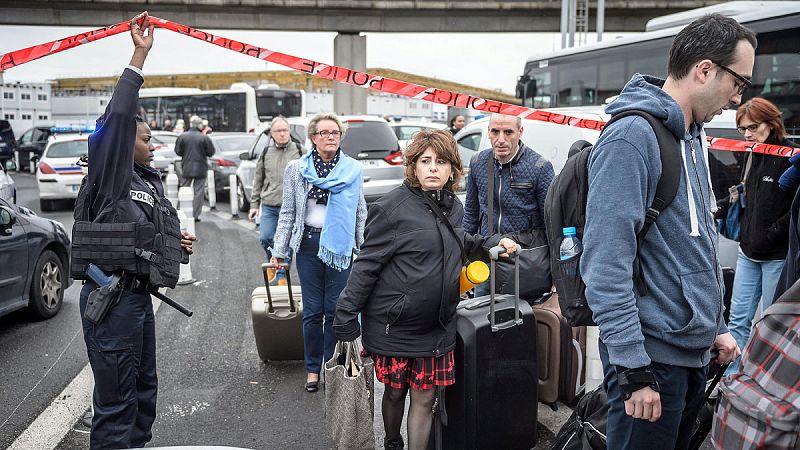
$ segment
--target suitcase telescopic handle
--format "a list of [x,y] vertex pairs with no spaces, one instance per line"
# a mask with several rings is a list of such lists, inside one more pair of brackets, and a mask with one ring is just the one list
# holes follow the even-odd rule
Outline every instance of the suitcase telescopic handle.
[[266,270],[270,268],[281,269],[286,269],[287,288],[289,297],[290,307],[290,312],[296,312],[296,304],[293,298],[292,282],[291,281],[290,268],[289,264],[284,262],[279,264],[263,263],[261,266],[266,290],[268,301],[268,313],[274,313],[273,301],[270,288],[270,281]]
[[515,314],[514,318],[502,323],[496,323],[495,301],[494,299],[496,286],[495,285],[496,263],[500,254],[505,252],[505,247],[497,245],[489,250],[491,267],[490,274],[490,323],[492,332],[495,332],[523,324],[519,304],[519,250],[510,256],[514,258],[515,266],[515,293],[514,300]]

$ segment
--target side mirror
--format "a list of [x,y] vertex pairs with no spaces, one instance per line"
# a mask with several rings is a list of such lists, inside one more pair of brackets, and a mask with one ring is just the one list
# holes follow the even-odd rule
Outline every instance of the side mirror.
[[5,162],[5,169],[8,171],[15,171],[17,170],[17,166],[14,160],[12,159],[10,159]]
[[0,235],[5,236],[11,235],[11,230],[13,226],[16,222],[17,218],[15,211],[9,207],[4,206],[0,206]]
[[239,154],[239,159],[243,161],[246,161],[251,159],[250,157],[250,153],[248,152],[243,152]]

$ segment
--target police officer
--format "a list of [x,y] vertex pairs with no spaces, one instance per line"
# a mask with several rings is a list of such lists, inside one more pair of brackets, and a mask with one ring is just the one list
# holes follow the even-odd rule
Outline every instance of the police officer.
[[[152,437],[151,429],[156,413],[157,378],[154,317],[150,292],[162,286],[175,287],[181,260],[187,262],[195,236],[180,230],[175,210],[165,197],[158,171],[148,167],[153,156],[150,127],[136,114],[139,88],[144,82],[142,66],[153,43],[153,29],[146,11],[131,20],[131,35],[134,46],[133,57],[119,79],[111,101],[97,123],[97,129],[89,138],[89,169],[76,202],[72,270],[74,278],[86,279],[80,298],[84,337],[95,381],[93,396],[94,414],[90,439],[90,449],[143,447]],[[83,274],[89,263],[95,264],[108,276],[118,275],[120,291],[112,306],[101,320],[90,320],[84,316],[91,294],[95,299],[100,286]]]

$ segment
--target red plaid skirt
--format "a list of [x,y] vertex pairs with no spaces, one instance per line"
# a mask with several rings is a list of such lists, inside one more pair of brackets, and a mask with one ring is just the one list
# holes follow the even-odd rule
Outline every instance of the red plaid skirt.
[[438,357],[409,358],[403,357],[396,357],[373,354],[375,373],[378,380],[383,383],[398,389],[409,387],[418,390],[426,390],[431,389],[435,386],[447,386],[455,383],[454,368],[454,352],[450,351],[445,355]]

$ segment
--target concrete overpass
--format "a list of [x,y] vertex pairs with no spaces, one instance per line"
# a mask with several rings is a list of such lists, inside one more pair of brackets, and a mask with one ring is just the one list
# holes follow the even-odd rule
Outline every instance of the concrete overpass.
[[[0,25],[100,26],[123,21],[146,9],[152,14],[199,28],[290,31],[325,31],[351,33],[367,32],[559,32],[561,0],[540,0],[536,1],[514,0],[499,1],[489,0],[269,0],[54,0],[5,0],[0,3]],[[643,31],[646,21],[653,17],[721,2],[718,0],[605,0],[605,31]],[[594,17],[595,2],[590,2],[590,17]]]
[[[3,0],[0,4],[0,25],[82,26],[95,27],[126,21],[144,9],[156,16],[201,29],[223,29],[289,31],[323,31],[339,33],[334,40],[334,64],[362,71],[366,70],[366,38],[361,32],[418,32],[423,33],[446,32],[556,32],[560,29],[561,0],[509,0],[503,1],[485,0],[167,0]],[[721,0],[605,0],[605,31],[644,31],[646,20],[658,16],[717,3]],[[336,112],[348,114],[364,113],[366,109],[366,90],[337,84],[333,94]],[[595,17],[596,1],[590,3],[589,17]],[[595,21],[590,20],[590,31]]]

